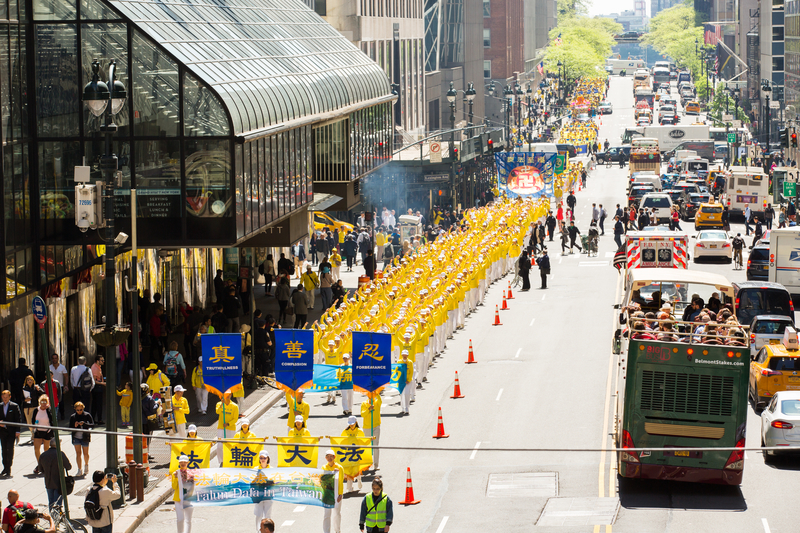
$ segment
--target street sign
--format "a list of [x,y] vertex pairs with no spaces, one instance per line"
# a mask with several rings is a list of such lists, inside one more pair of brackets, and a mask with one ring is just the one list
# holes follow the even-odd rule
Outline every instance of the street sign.
[[740,120],[733,120],[732,123],[732,127],[737,128],[737,129],[742,127],[742,121]]
[[35,321],[43,328],[47,320],[47,309],[44,300],[39,296],[35,296],[32,302],[32,310],[34,317]]
[[429,146],[430,156],[430,161],[433,163],[441,163],[442,161],[441,147],[441,143],[437,142],[431,142]]
[[727,136],[727,142],[730,143],[735,143],[736,141],[737,134],[735,133],[728,133]]
[[796,183],[792,182],[784,181],[783,184],[783,191],[784,197],[797,197],[796,190]]
[[780,109],[780,102],[776,100],[771,100],[769,105],[770,109]]
[[734,117],[730,114],[723,114],[722,117],[722,121],[727,122],[732,121]]

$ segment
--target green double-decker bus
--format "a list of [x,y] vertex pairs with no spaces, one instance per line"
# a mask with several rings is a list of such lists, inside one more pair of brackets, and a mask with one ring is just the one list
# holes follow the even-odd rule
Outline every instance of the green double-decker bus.
[[[693,333],[694,324],[670,319],[676,333],[656,339],[649,333],[638,334],[633,317],[625,327],[623,347],[620,361],[619,390],[617,401],[616,442],[619,474],[623,477],[737,485],[743,480],[744,450],[712,450],[716,448],[744,447],[748,406],[749,339],[742,328],[736,328],[736,338],[729,329],[722,335],[709,337]],[[632,275],[643,279],[629,283],[626,297],[642,298],[642,294],[654,294],[653,285],[663,295],[669,295],[676,316],[680,317],[690,298],[703,290],[700,278],[688,283],[685,277],[702,278],[704,273],[675,269],[640,269]],[[723,304],[733,293],[718,280],[707,288],[720,295]],[[654,271],[665,271],[671,276],[665,280],[647,276]],[[625,448],[669,448],[665,451],[626,451]],[[707,448],[700,452],[689,448]]]

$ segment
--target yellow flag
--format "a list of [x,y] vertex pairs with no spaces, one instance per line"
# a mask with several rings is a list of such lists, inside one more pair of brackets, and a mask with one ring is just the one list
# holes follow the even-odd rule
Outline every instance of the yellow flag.
[[189,459],[189,464],[188,468],[193,469],[209,468],[210,452],[212,443],[190,440],[186,440],[178,443],[170,443],[170,459],[169,472],[171,473],[179,468],[178,457],[185,454]]
[[223,443],[223,468],[255,468],[258,464],[258,456],[263,447],[263,441],[260,439],[251,439],[254,441],[248,444],[240,443]]
[[330,437],[331,446],[336,455],[336,462],[342,465],[346,472],[357,470],[361,473],[369,469],[373,461],[371,443],[371,439],[362,437]]
[[314,446],[307,446],[310,444],[317,444],[322,437],[276,437],[278,444],[278,467],[288,467],[317,468],[318,458],[318,447]]

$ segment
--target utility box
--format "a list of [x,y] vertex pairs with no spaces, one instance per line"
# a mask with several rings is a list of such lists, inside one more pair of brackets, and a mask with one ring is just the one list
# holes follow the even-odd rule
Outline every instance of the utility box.
[[102,197],[103,183],[99,182],[96,184],[81,183],[75,186],[75,222],[79,229],[83,232],[105,227],[105,220],[103,216],[102,205]]

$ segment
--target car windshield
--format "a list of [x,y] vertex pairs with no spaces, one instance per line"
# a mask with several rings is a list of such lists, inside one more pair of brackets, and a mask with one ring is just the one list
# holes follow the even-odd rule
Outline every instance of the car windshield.
[[667,208],[672,207],[668,197],[649,197],[644,199],[642,207],[653,208]]
[[689,303],[689,299],[695,295],[700,296],[706,303],[714,292],[723,297],[723,304],[730,300],[714,285],[698,283],[680,283],[668,282],[664,282],[655,282],[649,285],[642,287],[639,291],[640,300],[636,298],[635,291],[632,291],[630,301],[638,301],[641,305],[641,299],[644,299],[645,305],[642,307],[654,306],[653,297],[654,293],[660,290],[662,294],[661,299],[672,304],[673,308],[673,314],[676,316],[681,316],[685,308]]
[[643,196],[649,192],[651,192],[655,189],[652,187],[635,187],[632,191],[632,196],[636,197],[638,196],[639,197]]
[[781,412],[786,415],[800,415],[800,400],[794,399],[790,400],[781,400]]
[[743,310],[758,310],[760,314],[773,314],[791,316],[790,313],[792,313],[790,295],[784,290],[755,288],[740,291],[739,296],[740,301],[739,308]]
[[704,231],[699,234],[699,239],[704,240],[726,240],[727,238],[725,232],[721,231]]
[[796,371],[800,370],[800,357],[771,357],[768,363],[769,370],[782,371]]
[[722,207],[716,206],[717,207],[709,206],[703,206],[701,210],[705,213],[722,213],[723,210]]
[[749,261],[768,261],[769,248],[753,248],[751,252],[749,257]]
[[785,332],[785,328],[792,325],[791,321],[785,320],[761,320],[756,323],[751,332],[757,334],[781,335]]

